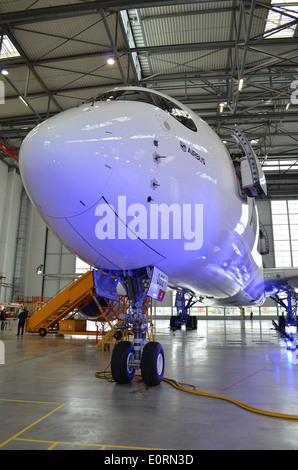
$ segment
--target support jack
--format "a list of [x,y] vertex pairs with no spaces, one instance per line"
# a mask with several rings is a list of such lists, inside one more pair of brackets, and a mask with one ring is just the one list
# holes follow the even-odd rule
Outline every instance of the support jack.
[[297,335],[297,298],[296,293],[294,288],[290,286],[286,286],[282,288],[283,292],[270,297],[286,311],[286,315],[282,314],[279,318],[278,325],[273,319],[272,321],[274,328],[279,332],[280,336],[285,340],[286,346],[288,350],[293,350],[297,349],[295,336]]

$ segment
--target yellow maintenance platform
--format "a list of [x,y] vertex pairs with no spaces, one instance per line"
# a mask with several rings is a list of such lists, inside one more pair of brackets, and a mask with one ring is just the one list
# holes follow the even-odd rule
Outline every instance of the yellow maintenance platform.
[[[48,333],[79,335],[96,335],[96,346],[101,346],[103,350],[109,349],[110,343],[117,340],[114,336],[117,326],[122,323],[126,310],[129,306],[129,302],[125,296],[118,296],[118,300],[114,300],[104,299],[104,303],[97,300],[92,271],[87,271],[38,309],[27,319],[26,326],[26,332],[38,333],[43,337]],[[98,317],[94,318],[96,326],[96,331],[86,331],[87,320],[81,319],[78,320],[73,318],[76,313],[93,302],[95,302],[98,308]],[[148,307],[147,311],[148,327],[148,331],[149,337],[153,337],[151,299],[147,298]],[[128,333],[133,335],[133,331]]]
[[67,325],[61,321],[68,316],[78,308],[81,308],[87,305],[92,301],[95,294],[94,289],[92,271],[87,271],[63,290],[34,312],[33,315],[28,318],[26,324],[26,332],[37,332],[42,336],[48,333],[62,333],[59,328],[60,324],[65,327]]

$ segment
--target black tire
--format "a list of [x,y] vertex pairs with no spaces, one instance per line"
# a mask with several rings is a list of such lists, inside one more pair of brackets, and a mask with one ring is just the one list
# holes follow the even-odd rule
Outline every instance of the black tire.
[[162,346],[157,342],[149,342],[144,347],[142,356],[141,361],[141,373],[143,381],[146,385],[150,386],[154,386],[159,385],[163,378],[165,362],[164,353]]
[[176,318],[173,316],[171,316],[170,321],[170,328],[176,328]]
[[170,328],[173,329],[181,329],[180,317],[176,316],[171,316],[170,321]]
[[194,316],[189,315],[186,320],[186,327],[187,329],[196,330],[197,328],[197,318]]
[[119,384],[126,384],[130,382],[133,378],[135,374],[135,369],[129,365],[129,361],[133,359],[134,347],[132,343],[128,341],[121,341],[115,345],[113,350],[111,362],[111,370],[112,376],[115,382]]
[[45,327],[44,329],[43,327],[38,330],[40,336],[45,336],[47,335],[47,331]]

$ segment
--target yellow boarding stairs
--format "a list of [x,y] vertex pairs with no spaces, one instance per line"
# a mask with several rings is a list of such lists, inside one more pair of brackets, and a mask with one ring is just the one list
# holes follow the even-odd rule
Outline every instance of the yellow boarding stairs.
[[93,278],[92,271],[87,271],[46,303],[29,317],[26,323],[26,332],[38,332],[42,337],[48,333],[63,333],[59,329],[59,323],[79,306],[81,308],[87,305],[92,301],[95,294],[93,283]]
[[[103,350],[109,349],[109,344],[115,341],[114,334],[117,328],[117,325],[122,324],[125,313],[128,306],[126,297],[120,295],[117,301],[107,299],[104,307],[97,301],[92,271],[87,271],[37,310],[27,319],[26,326],[26,332],[38,333],[44,337],[47,333],[66,334],[72,334],[96,335],[96,347],[101,346]],[[75,320],[72,318],[77,311],[87,306],[91,301],[95,301],[98,307],[99,313],[96,323],[97,327],[96,331],[86,331],[86,320]],[[151,299],[147,298],[148,307],[147,311],[148,329],[148,339],[152,341],[153,335],[153,331]],[[101,327],[99,329],[97,321],[101,323]],[[126,334],[133,334],[131,331]],[[101,339],[97,339],[100,335]]]

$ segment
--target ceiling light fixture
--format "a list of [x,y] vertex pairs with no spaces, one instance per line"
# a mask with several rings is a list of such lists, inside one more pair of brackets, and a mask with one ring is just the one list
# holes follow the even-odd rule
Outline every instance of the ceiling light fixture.
[[28,104],[25,100],[21,95],[19,95],[19,99],[28,107]]
[[239,81],[238,86],[238,91],[241,91],[243,87],[244,83],[244,79],[242,77]]
[[113,65],[115,61],[114,58],[110,57],[111,58],[108,58],[107,62],[109,65]]

